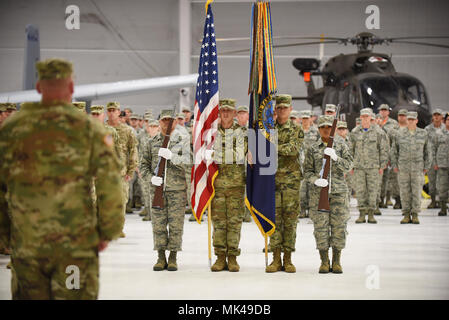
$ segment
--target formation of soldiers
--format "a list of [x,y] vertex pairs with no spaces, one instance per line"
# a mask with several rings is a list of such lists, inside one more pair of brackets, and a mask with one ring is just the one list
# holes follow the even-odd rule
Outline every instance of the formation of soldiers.
[[[178,115],[171,110],[162,110],[156,118],[150,109],[141,117],[128,108],[122,109],[119,102],[91,106],[88,116],[85,102],[72,102],[73,86],[71,63],[60,59],[50,59],[37,63],[39,78],[37,89],[42,95],[41,103],[22,103],[17,115],[15,103],[0,103],[0,250],[11,255],[12,273],[12,293],[14,299],[95,299],[98,294],[98,253],[106,248],[109,241],[125,236],[123,229],[126,214],[140,208],[144,221],[152,221],[154,250],[159,254],[153,271],[178,271],[177,253],[181,250],[185,214],[190,212],[190,175],[193,161],[192,146],[192,112],[187,106]],[[346,244],[349,202],[355,192],[360,215],[355,223],[378,223],[374,217],[395,200],[394,209],[403,209],[401,224],[418,223],[425,172],[429,178],[430,208],[442,208],[438,215],[447,215],[449,180],[449,114],[437,108],[433,113],[433,123],[424,129],[417,128],[418,113],[400,109],[397,122],[389,117],[390,108],[387,104],[380,105],[377,117],[370,108],[362,109],[356,127],[349,133],[346,122],[338,121],[333,146],[328,148],[331,129],[337,110],[334,104],[326,105],[324,115],[318,116],[306,110],[299,112],[292,109],[292,97],[286,94],[279,94],[276,98],[274,117],[277,134],[277,170],[275,176],[275,231],[270,237],[270,249],[274,258],[265,271],[269,273],[283,271],[294,274],[296,268],[292,261],[299,219],[309,217],[314,224],[314,235],[321,262],[318,273],[342,273],[341,254]],[[235,99],[221,99],[219,103],[219,126],[213,150],[207,150],[202,157],[218,164],[218,173],[214,180],[215,195],[212,200],[210,216],[213,226],[213,248],[217,258],[210,270],[238,272],[240,267],[237,261],[242,223],[251,220],[249,211],[244,209],[247,162],[252,164],[247,135],[249,114],[247,106],[237,106]],[[82,290],[68,290],[65,284],[67,265],[76,265],[80,270]],[[329,187],[330,212],[318,212],[319,195],[323,187]],[[155,189],[163,184],[163,208],[151,208]],[[330,179],[322,179],[323,155],[331,158]],[[167,160],[163,177],[156,175],[161,157]],[[167,148],[162,145],[167,135],[171,138]],[[332,262],[328,255],[332,247]],[[173,124],[169,133],[170,120]]]

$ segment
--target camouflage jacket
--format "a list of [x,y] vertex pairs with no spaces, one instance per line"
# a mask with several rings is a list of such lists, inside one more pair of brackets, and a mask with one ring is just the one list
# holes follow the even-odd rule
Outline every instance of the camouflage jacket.
[[399,168],[399,170],[418,170],[429,169],[433,158],[431,146],[426,130],[417,127],[415,133],[413,134],[407,129],[403,130],[399,130],[397,135],[395,138],[395,142],[392,148],[392,161],[391,163],[393,168]]
[[281,184],[292,184],[298,189],[302,178],[301,169],[299,159],[299,154],[304,138],[304,133],[301,127],[295,125],[290,118],[287,122],[281,125],[277,121],[274,128],[277,129],[277,154],[278,158],[277,169],[275,179],[276,185]]
[[[0,183],[3,187],[0,191],[0,241],[11,247],[14,257],[47,257],[61,255],[69,255],[75,257],[96,257],[97,247],[100,240],[112,240],[119,236],[124,223],[121,181],[119,163],[113,148],[113,138],[107,132],[102,124],[80,112],[70,105],[43,106],[39,102],[22,107],[21,111],[9,119],[0,130]],[[91,195],[91,184],[94,176],[96,179],[97,211],[94,211]]]
[[137,146],[138,144],[137,139],[131,127],[120,122],[117,126],[113,126],[116,130],[118,135],[119,141],[120,158],[123,164],[122,171],[121,170],[122,176],[128,175],[132,177],[134,173],[138,166],[138,151]]
[[[337,161],[331,161],[331,168],[328,180],[330,183],[330,194],[347,194],[348,190],[347,184],[345,178],[345,174],[352,169],[353,159],[349,147],[342,140],[335,141],[333,147],[338,157],[339,157]],[[324,149],[328,146],[321,139],[314,143],[307,149],[304,164],[304,177],[313,187],[315,192],[320,192],[320,188],[314,185],[315,180],[320,178],[320,176],[323,165]]]
[[449,131],[445,129],[439,133],[437,134],[434,145],[432,145],[433,151],[434,159],[433,163],[442,168],[449,168]]
[[[431,123],[424,128],[428,134],[428,137],[429,141],[432,145],[436,144],[436,140],[438,133],[441,133],[445,128],[444,123],[441,124],[439,128],[435,127],[433,123]],[[431,159],[432,162],[435,159]],[[434,164],[435,163],[430,164],[433,166]]]
[[352,153],[354,160],[354,168],[363,169],[377,168],[378,169],[386,167],[388,163],[389,149],[387,137],[385,133],[377,127],[371,126],[366,132],[361,126],[357,126],[351,133],[350,138],[352,146]]
[[[189,137],[180,133],[179,131],[174,130],[171,135],[168,149],[173,153],[171,160],[167,160],[164,181],[164,190],[171,191],[186,190],[187,186],[186,184],[185,173],[188,169],[191,163],[191,155]],[[140,172],[144,180],[151,185],[151,178],[157,173],[156,171],[159,161],[158,153],[163,144],[164,136],[160,132],[155,136],[147,140],[147,142],[142,147],[142,154],[140,158]]]
[[234,123],[230,129],[223,129],[219,124],[217,135],[214,144],[214,155],[213,160],[218,166],[218,175],[215,180],[214,187],[217,188],[223,188],[243,186],[246,184],[245,173],[246,173],[245,158],[248,148],[246,128]]

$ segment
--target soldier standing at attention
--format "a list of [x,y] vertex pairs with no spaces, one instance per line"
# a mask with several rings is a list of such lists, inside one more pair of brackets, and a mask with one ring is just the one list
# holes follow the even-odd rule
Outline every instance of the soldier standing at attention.
[[[347,221],[350,219],[348,197],[347,199],[348,189],[345,179],[345,175],[352,167],[352,161],[353,159],[348,146],[341,140],[335,142],[333,148],[328,148],[327,145],[329,141],[333,118],[332,116],[320,116],[319,121],[319,130],[321,138],[318,142],[313,143],[307,150],[304,165],[304,174],[305,180],[312,184],[311,190],[310,211],[310,217],[314,224],[314,233],[321,260],[321,265],[319,269],[319,273],[327,273],[331,271],[328,253],[329,248],[332,247],[333,254],[332,261],[332,273],[343,273],[340,261],[341,251],[345,246],[346,240],[346,231]],[[330,184],[329,193],[330,213],[318,212],[318,206],[321,188],[329,185],[328,180],[320,179],[320,172],[322,169],[324,155],[329,155],[331,159]]]
[[[121,172],[123,179],[122,188],[123,186],[123,193],[124,209],[123,213],[125,216],[125,210],[129,195],[129,183],[138,165],[138,161],[137,140],[132,130],[128,125],[121,123],[120,118],[120,104],[117,102],[109,102],[106,107],[108,116],[107,124],[116,129],[119,139],[120,158],[122,165]],[[124,231],[122,233],[121,237],[125,237]]]
[[445,130],[443,130],[437,135],[433,153],[435,158],[433,163],[435,164],[434,168],[437,172],[437,188],[441,209],[438,215],[441,216],[447,216],[447,205],[449,185],[449,113],[447,113],[444,118]]
[[[177,271],[178,267],[177,262],[177,252],[182,250],[182,239],[184,222],[187,186],[185,176],[185,171],[191,164],[191,154],[189,137],[180,133],[180,131],[175,129],[174,122],[170,132],[167,132],[170,119],[176,117],[171,110],[161,110],[159,123],[161,131],[156,136],[143,146],[140,166],[140,170],[142,177],[146,183],[151,183],[151,195],[154,195],[155,188],[164,184],[163,197],[164,207],[160,209],[158,208],[152,208],[151,212],[152,218],[154,250],[158,250],[158,258],[157,262],[153,267],[153,271],[161,271],[165,269],[169,271]],[[164,179],[155,175],[154,173],[158,165],[159,157],[163,157],[167,160],[165,169]],[[170,135],[170,140],[168,148],[162,148],[163,141],[165,135]],[[167,250],[171,252],[167,263],[165,252]]]
[[247,152],[247,147],[246,128],[241,126],[233,121],[236,112],[235,99],[223,99],[219,101],[219,114],[221,121],[214,144],[213,159],[218,166],[218,174],[214,183],[215,195],[211,203],[213,230],[213,240],[214,252],[217,257],[216,261],[211,268],[212,271],[221,271],[227,269],[232,272],[238,272],[240,268],[237,262],[236,257],[240,255],[239,243],[242,224],[245,212],[245,208],[243,207],[246,181],[246,175],[245,156]]
[[[75,110],[71,104],[73,91],[72,64],[62,59],[50,59],[36,63],[38,74],[37,91],[42,94],[41,102],[23,105],[20,113],[4,124],[0,131],[0,184],[5,186],[8,193],[7,197],[4,188],[0,189],[0,242],[12,248],[12,280],[11,285],[13,299],[96,299],[98,294],[98,283],[99,273],[98,252],[106,248],[108,242],[119,237],[124,221],[120,185],[120,167],[113,149],[113,140],[100,123]],[[80,288],[74,291],[66,285],[68,265],[79,268]],[[95,212],[90,192],[93,177],[97,177],[97,212]]]
[[[407,113],[408,127],[406,130],[401,130],[398,132],[392,152],[392,166],[398,174],[402,206],[402,210],[404,217],[401,221],[401,224],[412,223],[419,224],[418,214],[421,207],[421,192],[424,181],[424,175],[431,165],[433,157],[427,131],[423,129],[417,128],[418,118],[417,112],[410,111]],[[412,218],[410,221],[410,214]]]
[[[273,262],[266,268],[266,272],[274,272],[281,271],[283,266],[286,272],[291,273],[297,272],[291,260],[291,254],[295,249],[297,223],[299,211],[299,201],[298,196],[302,177],[299,159],[299,154],[304,137],[304,133],[302,128],[293,123],[289,118],[292,107],[291,103],[292,99],[290,95],[284,94],[276,96],[276,102],[275,113],[277,114],[275,128],[277,130],[278,140],[277,146],[278,166],[275,177],[275,220],[276,224],[274,233],[270,236],[270,246],[273,252]],[[281,247],[284,251],[283,261],[281,261]]]
[[[300,152],[300,161],[301,165],[304,163],[305,155],[307,148],[320,139],[320,136],[317,128],[312,125],[311,116],[311,111],[305,110],[300,112],[300,116],[302,120],[302,124],[301,125],[304,132],[304,140]],[[309,216],[309,205],[311,184],[307,181],[304,181],[300,187],[300,211],[299,218],[304,218]]]
[[[429,141],[432,145],[436,143],[436,138],[437,134],[441,132],[444,128],[443,119],[443,112],[440,108],[436,108],[432,114],[432,123],[425,127],[428,134]],[[437,191],[436,184],[436,171],[434,168],[435,164],[433,162],[427,174],[428,178],[429,193],[431,197],[431,202],[427,209],[440,208],[439,204],[436,200]]]
[[374,214],[377,204],[379,181],[384,169],[387,165],[388,161],[388,143],[383,133],[380,129],[376,128],[371,124],[372,112],[371,108],[365,108],[360,111],[361,115],[361,125],[356,127],[351,133],[352,153],[354,160],[353,176],[360,215],[355,223],[365,223],[365,216],[368,215],[368,223],[378,223],[374,218]]

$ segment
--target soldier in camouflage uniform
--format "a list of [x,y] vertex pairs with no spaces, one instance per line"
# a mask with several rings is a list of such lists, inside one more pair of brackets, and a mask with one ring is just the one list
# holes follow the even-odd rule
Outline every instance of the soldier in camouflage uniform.
[[[341,251],[345,246],[347,233],[346,229],[347,223],[350,217],[349,210],[349,204],[347,196],[348,190],[344,175],[352,168],[352,163],[353,159],[348,146],[341,140],[334,143],[333,148],[327,148],[334,116],[321,116],[319,119],[319,130],[321,139],[313,144],[307,149],[304,164],[304,176],[305,180],[312,184],[310,206],[310,217],[314,224],[314,233],[321,260],[321,265],[319,269],[319,273],[327,273],[331,270],[328,253],[329,248],[332,247],[333,252],[332,263],[332,273],[343,273],[340,261]],[[318,212],[318,206],[321,188],[329,185],[330,180],[329,193],[330,213]],[[323,158],[325,154],[330,156],[331,162],[331,169],[328,180],[322,179],[320,175],[323,164]]]
[[[432,114],[432,123],[425,127],[428,134],[429,141],[432,145],[436,143],[436,138],[437,134],[441,132],[445,127],[442,122],[443,118],[443,111],[437,107]],[[434,208],[439,208],[440,206],[436,199],[437,192],[436,183],[436,171],[434,168],[435,164],[433,162],[427,174],[428,180],[429,193],[431,197],[431,202],[428,207],[429,209]]]
[[[338,121],[337,124],[337,128],[336,132],[342,139],[348,147],[351,153],[352,148],[352,144],[350,138],[348,134],[349,132],[347,127],[347,123],[344,121]],[[351,180],[352,176],[349,172],[345,173],[345,179],[347,184],[348,190],[348,204],[351,198],[353,185],[352,178]]]
[[[107,124],[116,129],[119,139],[120,160],[122,164],[121,172],[123,179],[122,187],[123,187],[124,214],[125,216],[125,210],[129,195],[129,183],[138,165],[138,161],[137,140],[131,129],[128,125],[121,123],[119,119],[120,111],[120,104],[117,102],[109,102],[106,107],[108,115],[108,119]],[[121,237],[125,236],[123,231]]]
[[[161,271],[165,269],[172,271],[178,270],[177,261],[177,252],[182,250],[182,238],[184,221],[186,197],[186,186],[185,171],[191,160],[190,142],[188,136],[183,135],[172,126],[168,148],[162,148],[164,137],[167,133],[169,121],[174,117],[172,110],[162,110],[160,116],[159,122],[161,131],[156,136],[143,146],[140,166],[140,170],[142,177],[146,183],[151,183],[151,194],[154,195],[155,187],[163,185],[163,196],[164,206],[162,209],[158,208],[152,208],[151,212],[152,218],[154,250],[158,250],[158,258],[157,262],[153,267],[153,271]],[[164,157],[167,160],[165,170],[164,178],[158,177],[155,173],[160,157]],[[167,250],[171,252],[167,263],[165,252]]]
[[[424,182],[424,176],[423,172],[426,173],[430,166],[433,158],[431,146],[429,140],[428,133],[423,129],[417,128],[418,118],[417,112],[411,111],[407,112],[408,125],[408,129],[404,130],[400,130],[395,139],[395,143],[392,148],[392,166],[395,172],[398,172],[403,216],[405,217],[401,220],[401,224],[412,223],[419,224],[418,214],[421,208],[421,193]],[[410,221],[410,214],[412,218]]]
[[[98,252],[104,249],[108,242],[118,237],[124,224],[120,185],[120,167],[113,149],[113,139],[98,122],[75,110],[70,103],[73,91],[72,65],[65,60],[50,59],[36,63],[39,79],[37,85],[38,92],[42,94],[42,102],[23,104],[20,112],[3,125],[0,131],[0,184],[7,188],[0,188],[0,242],[12,248],[12,279],[11,286],[13,299],[96,299],[98,294],[98,281],[99,273]],[[74,290],[67,287],[66,282],[70,274],[66,273],[70,265],[78,269],[80,289]],[[97,177],[97,211],[95,213],[90,195],[90,186],[93,176]]]
[[218,174],[214,181],[215,195],[211,203],[211,217],[213,225],[213,243],[215,255],[217,255],[217,260],[211,268],[212,271],[221,271],[227,269],[232,272],[238,272],[240,268],[237,262],[236,257],[240,255],[239,243],[240,241],[240,234],[245,211],[243,206],[244,202],[245,188],[246,183],[245,174],[246,169],[245,162],[245,156],[247,149],[246,127],[243,127],[232,121],[236,112],[235,100],[231,99],[223,99],[219,101],[219,113],[221,120],[215,142],[214,141],[213,159],[218,167]]
[[[289,118],[290,113],[292,109],[290,95],[283,94],[276,96],[276,104],[275,111],[277,115],[275,126],[278,138],[277,147],[278,165],[275,177],[275,220],[276,224],[274,233],[270,236],[270,246],[273,252],[273,262],[266,268],[266,272],[276,272],[282,270],[283,266],[285,271],[291,273],[297,271],[291,260],[291,254],[295,249],[297,223],[299,211],[299,201],[298,196],[302,177],[299,159],[299,153],[304,137],[304,133],[302,128],[293,123]],[[281,261],[281,247],[284,251],[283,261]]]
[[380,129],[376,129],[371,123],[372,115],[372,110],[368,108],[361,109],[361,125],[356,127],[351,133],[350,139],[352,144],[352,148],[351,153],[353,154],[354,162],[353,178],[356,191],[356,197],[358,201],[358,207],[360,215],[355,223],[364,223],[366,214],[368,216],[368,223],[378,223],[374,218],[374,212],[376,208],[378,195],[377,191],[379,188],[379,180],[388,162],[388,143],[385,138],[386,136]]
[[[304,163],[305,155],[308,147],[319,140],[320,136],[318,130],[315,126],[312,126],[311,117],[311,111],[305,110],[300,112],[300,116],[302,120],[302,128],[304,132],[304,141],[302,145],[300,152],[300,161],[301,165]],[[308,181],[304,181],[301,185],[300,190],[300,211],[299,218],[304,218],[309,216],[309,212],[310,190],[312,186]]]
[[[396,131],[399,127],[397,121],[389,117],[390,111],[390,107],[386,104],[381,104],[379,107],[379,112],[380,116],[379,123],[380,128],[382,128],[388,136],[389,140],[389,148],[391,148],[392,143],[395,129]],[[391,180],[390,176],[395,173],[388,166],[384,171],[382,178],[381,187],[380,199],[379,208],[386,208],[390,205],[392,205],[391,198],[391,186],[387,184]],[[389,158],[389,164],[391,162]]]
[[446,114],[444,121],[445,129],[438,133],[435,140],[435,145],[433,145],[433,151],[434,159],[433,163],[435,164],[434,168],[437,172],[437,188],[441,209],[438,215],[441,216],[447,216],[447,205],[449,185],[449,114]]

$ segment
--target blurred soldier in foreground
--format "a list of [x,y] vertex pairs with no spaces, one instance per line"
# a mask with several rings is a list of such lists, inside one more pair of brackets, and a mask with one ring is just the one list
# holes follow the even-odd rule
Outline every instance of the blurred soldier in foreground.
[[445,129],[440,132],[436,137],[435,141],[435,145],[433,146],[434,152],[434,168],[437,172],[437,188],[441,209],[438,215],[441,216],[447,216],[447,206],[449,183],[449,114],[446,114],[444,119]]
[[[301,128],[292,122],[289,117],[292,108],[290,95],[283,94],[276,96],[276,104],[275,111],[277,115],[275,126],[278,136],[277,150],[278,160],[278,166],[275,177],[275,200],[276,204],[275,211],[275,215],[276,227],[274,232],[270,237],[270,246],[273,253],[273,262],[265,268],[268,273],[284,270],[289,273],[295,273],[296,269],[291,260],[291,254],[295,249],[297,221],[299,213],[299,198],[298,196],[302,177],[299,159],[299,154],[304,137],[304,133]],[[284,251],[283,261],[281,261],[281,249],[285,250]]]
[[[442,122],[443,120],[443,113],[441,109],[437,108],[432,112],[432,123],[425,127],[426,132],[427,131],[429,142],[434,145],[436,141],[437,134],[442,132],[442,130],[446,128]],[[428,177],[428,181],[429,193],[431,197],[431,202],[428,207],[429,209],[434,208],[440,208],[439,204],[436,200],[437,191],[436,184],[436,170],[434,169],[435,163],[432,163],[427,173]],[[431,159],[432,162],[435,159]]]
[[361,109],[361,125],[356,127],[351,133],[351,140],[354,165],[353,174],[354,183],[356,190],[356,197],[358,201],[358,207],[360,215],[355,223],[365,223],[365,216],[368,215],[368,223],[378,223],[374,218],[374,212],[377,205],[377,201],[379,185],[379,180],[388,162],[388,143],[383,132],[371,124],[372,114],[372,110],[368,108]]
[[[0,183],[5,186],[8,193],[7,198],[4,189],[0,188],[0,241],[12,247],[12,299],[96,299],[98,294],[98,281],[99,273],[98,252],[106,248],[108,242],[118,237],[123,226],[123,204],[121,199],[119,163],[113,149],[113,139],[99,123],[74,109],[71,102],[73,92],[72,65],[64,60],[51,59],[36,63],[39,76],[37,91],[43,95],[40,103],[30,103],[23,105],[20,113],[5,124],[0,131]],[[94,210],[90,188],[93,177],[97,177],[97,214]],[[68,284],[70,273],[66,270],[74,270],[80,279]]]
[[[346,230],[347,222],[350,218],[348,196],[348,188],[345,179],[345,175],[352,167],[352,156],[348,146],[342,140],[336,141],[332,148],[327,147],[329,140],[334,116],[320,116],[319,121],[319,131],[321,138],[318,142],[315,142],[307,149],[304,164],[304,176],[305,180],[312,184],[310,193],[311,197],[310,204],[310,217],[314,224],[314,234],[316,241],[317,248],[320,254],[321,262],[319,273],[327,273],[331,271],[334,273],[343,273],[340,261],[341,250],[345,247],[346,239]],[[322,170],[324,154],[329,155],[331,159],[331,164],[329,196],[330,209],[330,213],[318,212],[318,205],[320,196],[321,188],[329,185],[328,180],[320,179],[320,171]],[[333,251],[332,264],[332,270],[330,266],[328,251],[331,246]]]
[[[158,259],[156,263],[153,267],[153,271],[161,271],[165,269],[169,271],[177,271],[178,267],[177,262],[177,252],[182,250],[182,239],[184,222],[186,198],[186,184],[185,173],[186,169],[191,163],[190,141],[188,136],[183,135],[172,126],[171,132],[167,132],[170,119],[176,117],[171,110],[162,110],[160,116],[159,122],[161,131],[156,136],[143,146],[141,158],[140,169],[143,178],[146,183],[151,183],[151,195],[153,196],[156,187],[164,185],[163,196],[164,208],[152,208],[151,212],[152,218],[154,250],[158,250]],[[165,169],[164,179],[155,174],[160,156],[167,160]],[[163,141],[165,135],[170,135],[169,148],[162,148]],[[166,250],[170,251],[169,259],[167,264],[165,253]]]
[[[400,130],[395,139],[395,143],[392,148],[392,166],[394,171],[398,173],[401,198],[402,210],[404,217],[401,221],[401,224],[411,223],[415,224],[419,224],[418,214],[421,208],[421,193],[424,182],[424,175],[430,167],[433,158],[432,151],[426,130],[417,128],[418,118],[417,112],[411,111],[407,112],[408,126],[407,130]],[[410,221],[410,214],[412,218]]]

